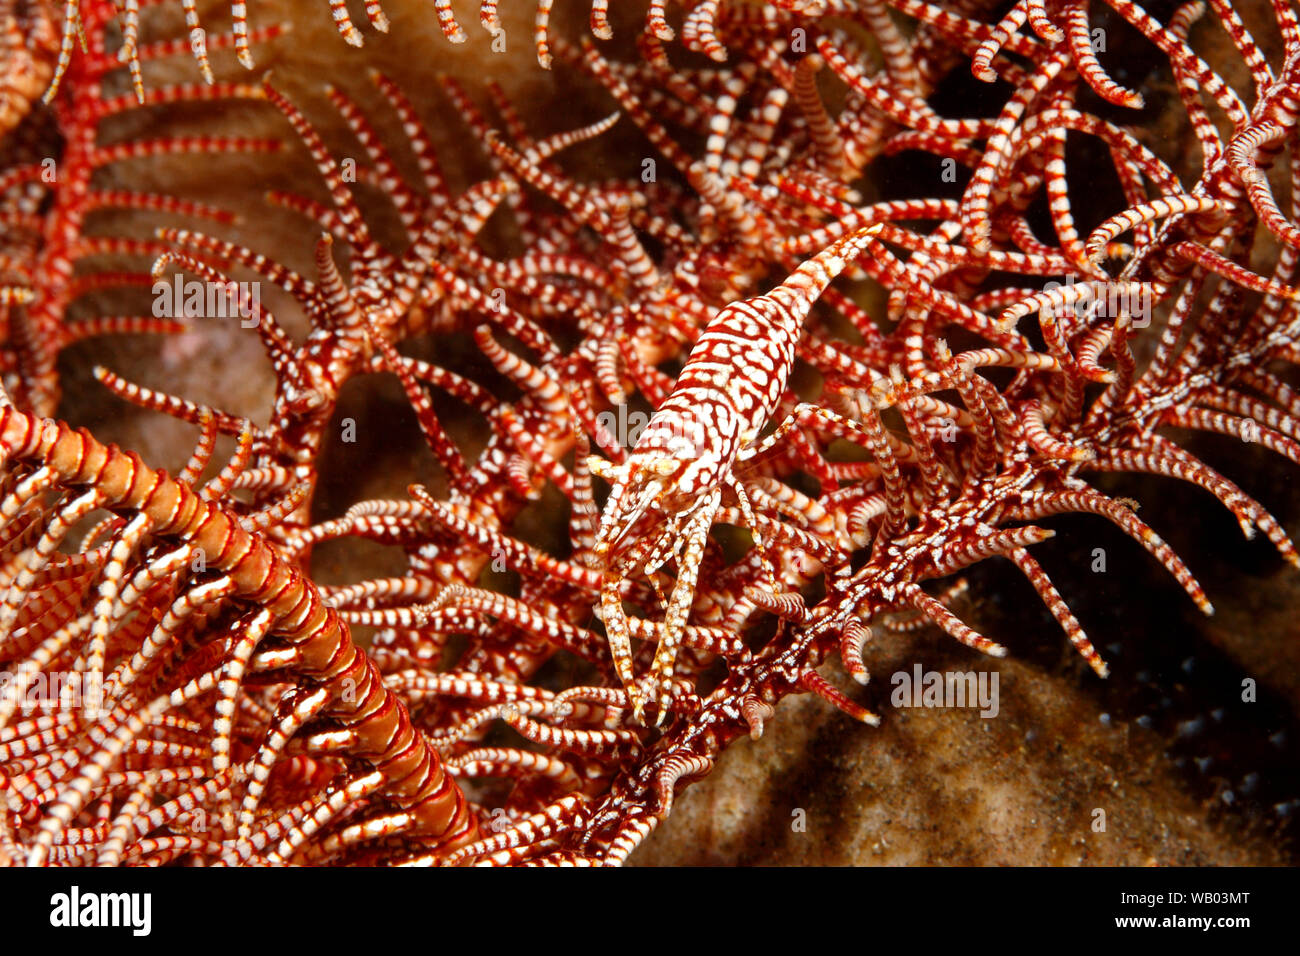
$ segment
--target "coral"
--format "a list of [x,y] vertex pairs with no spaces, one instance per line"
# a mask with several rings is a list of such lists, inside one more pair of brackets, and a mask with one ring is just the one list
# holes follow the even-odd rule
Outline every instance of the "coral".
[[[1293,168],[1300,29],[1280,0],[1267,27],[1285,55],[1270,57],[1227,3],[1212,8],[1247,69],[1243,96],[1186,39],[1203,8],[1181,7],[1164,25],[1127,0],[1109,6],[1164,58],[1201,155],[1189,177],[1113,117],[1142,108],[1148,94],[1110,76],[1085,3],[1019,3],[999,22],[912,0],[755,4],[702,1],[683,10],[680,51],[657,3],[630,59],[610,58],[586,35],[573,45],[537,14],[538,59],[607,92],[618,112],[547,134],[492,84],[490,114],[454,79],[440,85],[480,148],[485,175],[459,190],[408,92],[386,74],[371,76],[378,109],[333,86],[325,93],[360,152],[340,152],[279,83],[153,86],[139,67],[185,46],[140,44],[130,17],[121,34],[130,92],[106,98],[105,4],[81,11],[90,53],[62,56],[49,110],[22,119],[16,134],[52,116],[66,172],[39,194],[40,160],[20,152],[5,180],[7,345],[0,658],[12,675],[0,709],[0,782],[7,796],[0,856],[29,862],[620,863],[667,817],[681,788],[707,775],[734,739],[762,735],[784,697],[812,692],[863,724],[880,722],[823,662],[867,684],[874,635],[934,625],[976,653],[1008,653],[958,614],[966,569],[1000,555],[1018,569],[1089,670],[1105,678],[1110,667],[1031,548],[1054,535],[1042,522],[1064,513],[1100,516],[1141,546],[1206,613],[1209,597],[1180,556],[1103,479],[1114,472],[1180,479],[1217,497],[1248,537],[1260,532],[1291,565],[1300,560],[1282,525],[1259,502],[1192,452],[1187,432],[1229,435],[1300,463],[1300,422],[1293,386],[1297,209],[1278,206],[1268,170]],[[113,286],[152,286],[156,303],[191,282],[208,296],[201,308],[246,320],[274,372],[274,396],[256,416],[136,384],[106,368],[95,377],[119,398],[197,429],[196,450],[174,477],[47,416],[55,410],[57,354],[82,334],[177,331],[179,315],[71,319],[76,298]],[[319,182],[268,195],[308,239],[300,266],[209,230],[234,221],[213,205],[91,186],[96,172],[125,157],[304,149]],[[406,493],[321,514],[330,442],[357,424],[339,412],[346,390],[395,376],[438,473]],[[102,146],[103,122],[129,111],[222,98],[278,118],[271,138],[198,136]],[[368,542],[404,556],[400,573],[321,584],[314,555],[338,541]],[[873,164],[894,154],[933,155],[941,173],[927,196],[869,201]],[[597,179],[566,157],[608,137],[625,116],[648,144],[636,172]],[[104,206],[194,219],[145,240],[88,236],[87,213]],[[1000,85],[996,115],[947,118],[931,102],[957,70]],[[1097,144],[1118,202],[1078,208],[1073,139]],[[106,252],[153,259],[149,273],[103,270],[69,281],[76,259]],[[530,543],[528,521],[542,500],[561,504],[561,540]],[[886,314],[873,317],[838,275],[882,288]],[[456,439],[453,418],[482,423],[481,448]],[[230,461],[211,476],[218,441],[235,443]],[[592,4],[591,33],[609,35],[603,4]],[[460,36],[448,4],[436,5],[448,38]],[[67,694],[30,693],[75,674]]]

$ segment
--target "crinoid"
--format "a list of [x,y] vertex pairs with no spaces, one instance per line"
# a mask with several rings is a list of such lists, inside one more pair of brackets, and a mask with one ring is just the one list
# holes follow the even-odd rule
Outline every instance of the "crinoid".
[[[376,73],[366,89],[326,86],[332,121],[273,79],[257,88],[198,87],[275,118],[280,156],[313,177],[242,217],[296,216],[289,252],[186,224],[119,247],[154,259],[145,282],[199,281],[248,317],[274,380],[267,406],[250,415],[99,369],[99,384],[149,413],[181,420],[198,436],[175,477],[46,415],[53,400],[48,351],[67,339],[69,293],[50,277],[94,244],[46,234],[24,206],[33,161],[15,162],[10,293],[10,392],[0,413],[0,664],[17,676],[0,697],[0,858],[44,862],[621,863],[667,818],[683,787],[708,775],[737,737],[762,735],[785,698],[812,692],[863,724],[881,724],[879,693],[841,690],[835,666],[865,685],[886,631],[905,648],[930,624],[954,639],[953,653],[1008,657],[1021,649],[961,596],[990,592],[977,564],[1004,557],[1064,635],[1070,675],[1093,682],[1124,666],[1080,609],[1080,582],[1051,573],[1040,544],[1075,527],[1057,516],[1102,518],[1155,560],[1202,611],[1213,596],[1108,475],[1177,478],[1219,500],[1248,536],[1259,532],[1289,564],[1300,561],[1281,521],[1195,451],[1189,431],[1239,438],[1300,464],[1300,404],[1294,393],[1298,206],[1274,194],[1273,167],[1295,178],[1300,27],[1282,0],[1253,34],[1229,5],[1185,6],[1162,23],[1128,0],[1016,4],[1000,21],[913,0],[683,3],[677,30],[656,2],[629,58],[548,32],[549,3],[538,4],[539,56],[582,87],[581,116],[533,116],[490,83],[483,90],[444,76],[435,87],[473,143],[452,168],[427,123],[433,99]],[[405,492],[366,500],[332,457],[348,393],[372,396],[393,376],[423,447]],[[1113,78],[1090,33],[1103,15],[1171,74],[1169,97],[1200,149],[1186,168],[1123,120],[1154,98],[1153,81]],[[91,144],[102,107],[96,49],[91,58],[69,59],[57,97],[85,140],[70,156],[84,184],[110,156]],[[898,154],[936,172],[909,195],[887,195],[873,177]],[[965,73],[987,83],[991,109],[953,117],[944,91]],[[387,555],[383,572],[351,563],[327,586],[317,557],[352,545]],[[589,175],[581,157],[628,142],[640,168]],[[1210,56],[1188,38],[1198,17],[1217,21],[1232,45]],[[115,204],[220,219],[216,209],[120,197]],[[94,190],[67,191],[72,235]],[[163,49],[140,46],[124,20],[122,62]],[[1240,92],[1226,81],[1228,56],[1244,62]],[[436,4],[442,28],[460,37],[449,4]],[[594,3],[592,31],[607,34],[606,4]],[[455,421],[473,421],[478,439],[457,440]],[[67,693],[31,692],[75,674]],[[246,289],[276,294],[275,314]]]
[[[0,261],[6,333],[3,371],[7,388],[17,403],[42,415],[54,414],[59,398],[56,363],[60,352],[77,341],[100,335],[176,332],[182,324],[152,315],[105,315],[73,319],[79,300],[107,290],[153,284],[147,271],[105,267],[114,257],[153,258],[167,247],[146,237],[108,234],[93,223],[97,214],[146,211],[167,215],[229,222],[233,216],[206,203],[146,191],[110,188],[103,181],[124,163],[174,155],[213,156],[223,153],[272,152],[280,147],[277,141],[243,136],[176,135],[158,139],[105,139],[104,132],[127,118],[164,108],[208,102],[260,99],[260,87],[224,82],[209,85],[169,84],[153,89],[137,103],[133,97],[105,94],[105,77],[120,67],[116,55],[105,47],[104,27],[113,10],[107,3],[89,8],[82,26],[88,38],[88,53],[76,63],[63,92],[44,108],[37,105],[11,133],[4,172],[0,176],[0,198],[5,208],[5,256]],[[177,44],[163,41],[138,48],[136,65],[177,56]],[[280,32],[274,28],[253,36],[260,42]]]
[[[64,0],[61,41],[47,98],[54,96],[74,58],[74,48],[96,27],[98,0]],[[118,14],[124,39],[122,57],[129,65],[136,95],[143,98],[140,64],[143,58],[137,45],[140,32],[140,10],[166,1],[147,0],[118,6]],[[687,20],[682,35],[691,47],[717,59],[725,59],[725,51],[716,34],[717,2],[700,4]],[[241,65],[254,69],[255,30],[249,30],[247,4],[240,0],[230,5],[231,33],[211,46],[233,44]],[[214,75],[207,56],[210,46],[195,0],[181,0],[190,48],[204,80],[211,85]],[[554,0],[535,0],[531,29],[538,64],[549,69],[552,61],[550,23]],[[455,15],[453,0],[434,0],[433,6],[439,28],[446,39],[453,44],[466,43],[468,36]],[[506,35],[498,0],[480,0],[478,20],[495,47],[504,47]],[[327,0],[330,14],[340,36],[351,46],[363,46],[363,34],[355,25],[344,0]],[[666,16],[667,0],[650,0],[645,18],[645,32],[660,40],[672,40],[675,35]],[[598,38],[609,39],[613,34],[609,12],[609,0],[591,0],[589,31]],[[379,0],[366,0],[365,11],[370,26],[381,34],[389,31],[389,21]],[[823,10],[821,0],[790,0],[776,5],[785,10],[813,13]],[[48,36],[47,13],[40,22],[13,25],[27,27],[29,36]]]

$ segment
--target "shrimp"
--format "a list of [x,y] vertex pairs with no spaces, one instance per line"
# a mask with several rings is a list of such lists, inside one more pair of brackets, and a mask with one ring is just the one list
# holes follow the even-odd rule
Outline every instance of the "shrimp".
[[718,312],[696,342],[674,388],[645,427],[627,460],[617,465],[593,456],[589,468],[613,485],[596,533],[595,555],[605,575],[601,591],[601,611],[616,672],[629,695],[636,718],[642,720],[649,693],[634,679],[629,623],[621,601],[621,582],[641,569],[649,578],[670,560],[677,559],[677,574],[658,634],[658,644],[647,681],[658,697],[658,724],[664,721],[671,699],[674,664],[688,618],[709,531],[727,489],[735,495],[743,515],[752,516],[748,498],[733,473],[735,465],[759,451],[755,441],[776,410],[787,384],[805,319],[830,282],[871,243],[880,226],[872,226],[847,235],[798,267],[785,281],[766,294],[732,303]]

